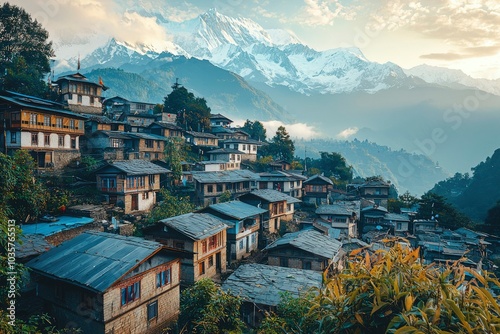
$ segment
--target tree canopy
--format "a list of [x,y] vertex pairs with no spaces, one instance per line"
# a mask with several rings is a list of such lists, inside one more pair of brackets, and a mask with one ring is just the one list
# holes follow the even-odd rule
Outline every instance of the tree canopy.
[[460,212],[447,202],[444,197],[430,192],[428,192],[420,197],[419,206],[417,217],[419,219],[430,219],[434,218],[443,226],[451,229],[455,229],[461,227],[472,227],[473,223],[469,218]]
[[189,197],[181,197],[173,195],[166,189],[162,188],[160,191],[161,202],[151,211],[147,218],[148,223],[154,223],[162,219],[180,215],[188,213],[194,211],[194,206],[190,201]]
[[0,75],[6,74],[4,81],[4,89],[9,90],[13,90],[21,93],[43,97],[47,92],[47,86],[42,80],[45,74],[50,71],[49,59],[54,56],[54,52],[52,48],[52,43],[48,41],[48,32],[22,8],[5,2],[0,8]]
[[262,141],[266,141],[267,137],[266,129],[260,121],[251,121],[247,119],[242,128],[242,130],[248,133],[251,139]]
[[419,248],[413,250],[393,241],[394,246],[388,250],[380,250],[371,255],[365,249],[356,250],[351,253],[351,260],[340,273],[325,281],[321,289],[312,290],[298,299],[285,295],[276,312],[265,318],[258,333],[268,334],[289,333],[393,333],[399,334],[420,333],[498,333],[500,328],[500,308],[498,297],[491,290],[500,286],[500,282],[492,275],[486,272],[480,274],[473,269],[466,268],[459,262],[440,268],[433,265],[424,265],[419,256]]
[[294,144],[284,126],[280,126],[277,130],[275,136],[271,140],[268,145],[263,146],[261,150],[261,156],[271,156],[275,159],[282,160],[289,162],[293,160],[294,156],[295,148]]
[[206,99],[197,97],[193,93],[189,92],[186,88],[176,82],[172,87],[173,91],[165,97],[163,108],[164,112],[177,114],[177,121],[178,125],[187,130],[197,131],[210,130],[210,115],[211,110],[207,105]]

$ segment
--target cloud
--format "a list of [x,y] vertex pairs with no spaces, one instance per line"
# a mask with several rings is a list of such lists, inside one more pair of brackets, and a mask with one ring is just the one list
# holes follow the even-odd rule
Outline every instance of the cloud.
[[354,11],[349,11],[337,0],[304,0],[305,5],[300,9],[300,13],[297,17],[297,19],[302,25],[317,26],[332,25],[337,18],[352,19],[354,15]]
[[352,127],[345,129],[337,134],[336,137],[338,139],[347,139],[353,135],[354,135],[360,130],[356,127]]
[[465,48],[458,53],[451,52],[447,53],[433,53],[421,55],[420,58],[423,59],[448,60],[448,61],[453,60],[472,58],[482,57],[486,57],[498,54],[500,51],[500,45],[496,46],[488,46]]
[[[280,121],[272,120],[274,121],[260,121],[266,129],[268,140],[272,138],[275,134],[279,126],[284,126],[292,139],[306,139],[317,138],[323,135],[319,132],[312,126],[305,123],[298,123],[286,124]],[[236,126],[243,126],[246,120],[234,120],[233,125]]]
[[428,1],[384,0],[382,6],[378,7],[371,16],[371,24],[379,29],[386,29],[390,30],[405,29],[422,35],[430,39],[440,40],[447,44],[463,48],[486,47],[485,52],[489,52],[488,48],[495,48],[499,47],[500,31],[500,4],[493,0],[480,1],[476,0],[438,0]]

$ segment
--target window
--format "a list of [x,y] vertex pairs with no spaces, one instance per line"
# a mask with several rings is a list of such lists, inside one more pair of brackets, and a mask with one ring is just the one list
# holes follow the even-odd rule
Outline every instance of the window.
[[69,128],[71,129],[75,129],[75,121],[72,119],[71,118]]
[[121,304],[122,306],[130,303],[140,298],[140,282],[141,281],[133,283],[133,284],[123,288],[121,288]]
[[10,133],[11,135],[11,143],[17,143],[17,132],[12,132]]
[[206,253],[207,251],[207,240],[204,240],[201,242],[202,246],[202,253]]
[[94,103],[94,96],[90,96],[90,104],[93,105]]
[[246,145],[242,145],[242,151],[245,151],[246,149]]
[[214,236],[209,237],[209,250],[212,250],[216,248],[217,246],[217,236],[214,235]]
[[56,127],[58,128],[62,128],[63,126],[63,122],[62,118],[56,118]]
[[402,223],[397,223],[397,227],[396,228],[397,230],[401,230],[402,228]]
[[307,261],[305,262],[303,262],[303,269],[310,270],[311,270],[311,262]]
[[62,135],[58,135],[58,146],[60,147],[64,147],[64,136]]
[[156,287],[158,288],[166,285],[171,283],[171,268],[166,269],[156,274]]
[[243,240],[240,240],[239,243],[239,250],[242,250],[244,248],[244,244]]
[[30,116],[30,125],[36,125],[37,123],[37,114],[31,113]]
[[155,175],[149,175],[149,185],[153,186],[155,183]]
[[288,258],[286,257],[280,257],[280,266],[283,267],[288,267]]
[[49,128],[51,124],[50,121],[50,116],[44,116],[44,126],[49,126]]
[[158,302],[156,301],[153,302],[147,305],[147,309],[148,321],[150,321],[158,316]]
[[134,188],[134,177],[127,177],[127,188]]
[[82,104],[82,95],[77,95],[77,102],[78,104]]
[[48,134],[44,134],[44,144],[46,147],[50,146],[50,135]]
[[31,136],[31,145],[34,146],[38,146],[38,134],[36,133],[32,133]]
[[111,143],[111,147],[116,148],[122,147],[121,146],[121,140],[116,138],[112,138],[110,139]]
[[207,187],[207,191],[208,193],[212,193],[213,191],[213,185],[208,185]]
[[223,191],[223,187],[222,184],[217,184],[216,188],[217,190],[217,192],[222,192]]
[[255,153],[257,146],[256,145],[252,145],[252,151],[254,151]]
[[256,233],[252,234],[251,239],[251,243],[254,244],[256,243],[256,234],[254,234]]
[[144,192],[142,198],[144,200],[150,199],[149,198],[149,192]]
[[116,188],[116,182],[115,178],[107,178],[105,177],[101,179],[101,188],[105,189]]
[[205,273],[205,264],[204,262],[200,262],[199,265],[199,275],[204,275]]
[[76,149],[76,138],[72,137],[71,139],[70,137],[71,144],[71,148]]
[[145,139],[145,144],[146,148],[153,148],[154,146],[154,141],[152,140],[147,139],[146,141]]

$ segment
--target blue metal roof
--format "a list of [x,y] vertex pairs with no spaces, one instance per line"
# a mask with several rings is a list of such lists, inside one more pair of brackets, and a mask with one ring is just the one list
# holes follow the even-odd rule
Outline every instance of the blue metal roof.
[[256,196],[269,202],[276,202],[286,200],[287,204],[298,203],[302,202],[302,201],[294,197],[285,194],[276,190],[270,189],[258,189],[260,190],[255,190],[250,193],[251,194]]
[[40,234],[45,236],[49,236],[60,232],[66,230],[82,226],[91,223],[95,220],[92,218],[84,217],[80,217],[60,216],[58,221],[46,223],[40,222],[33,224],[26,224],[20,225],[24,235],[35,234]]
[[268,211],[257,207],[240,201],[231,201],[228,202],[210,205],[209,208],[215,211],[228,216],[236,219],[241,220],[264,213]]
[[101,232],[87,231],[30,261],[27,266],[43,274],[72,283],[103,293],[122,277],[148,258],[164,247],[159,243],[136,237],[127,237],[119,235]]

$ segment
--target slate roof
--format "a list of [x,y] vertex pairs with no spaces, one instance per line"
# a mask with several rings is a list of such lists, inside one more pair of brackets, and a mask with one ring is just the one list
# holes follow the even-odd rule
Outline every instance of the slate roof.
[[128,133],[120,131],[113,131],[103,130],[99,130],[92,133],[92,135],[93,137],[98,135],[101,134],[102,134],[110,138],[123,139],[131,139],[131,138],[128,134]]
[[365,212],[371,210],[381,211],[384,212],[388,212],[387,208],[386,208],[382,206],[376,205],[372,205],[374,206],[369,206],[362,209],[361,211]]
[[349,209],[344,206],[343,206],[336,204],[333,204],[329,205],[322,205],[317,208],[315,212],[316,214],[320,215],[324,214],[339,215],[351,216],[352,212],[356,212],[356,210]]
[[185,133],[190,135],[194,137],[207,138],[212,138],[217,139],[220,138],[210,133],[202,132],[189,131],[185,131]]
[[276,171],[272,172],[268,172],[260,173],[261,180],[266,181],[274,182],[281,181],[289,181],[304,180],[308,179],[305,176],[291,173],[287,173],[282,171]]
[[155,140],[167,141],[170,140],[166,137],[158,135],[147,133],[141,133],[135,132],[133,133],[127,133],[130,137],[134,138],[140,138],[144,139]]
[[162,244],[136,237],[127,237],[114,234],[92,231],[87,231],[28,262],[27,266],[40,273],[100,292],[104,292],[121,278],[147,259],[163,248]]
[[265,250],[269,250],[289,245],[302,250],[327,259],[332,259],[337,256],[343,243],[314,230],[307,230],[305,231],[300,231],[286,234],[266,247]]
[[207,154],[228,154],[226,153],[233,154],[244,154],[244,152],[242,152],[236,149],[224,148],[218,148],[220,149],[215,149],[207,152]]
[[42,99],[37,97],[21,94],[14,92],[8,91],[4,91],[0,97],[0,100],[8,101],[19,106],[50,112],[58,114],[65,115],[80,119],[87,119],[87,117],[67,110],[63,109],[63,105],[49,100]]
[[315,287],[320,288],[322,284],[322,274],[315,271],[273,266],[258,264],[245,264],[238,267],[222,285],[223,290],[232,294],[241,296],[244,300],[258,304],[272,306],[278,305],[281,299],[282,293],[286,292],[290,293],[292,297],[298,297],[307,292],[310,288]]
[[285,194],[279,191],[272,189],[258,189],[260,190],[255,190],[250,193],[251,194],[256,196],[264,200],[273,203],[271,202],[276,202],[286,200],[287,204],[290,204],[302,202],[301,200]]
[[161,220],[160,222],[186,236],[193,240],[202,240],[219,232],[225,230],[228,226],[225,221],[213,215],[206,213],[189,213]]
[[234,122],[232,120],[225,116],[219,113],[215,114],[212,114],[210,117],[210,119],[221,119],[226,120],[230,122]]
[[209,208],[215,211],[233,218],[238,220],[242,220],[253,216],[261,214],[266,212],[267,210],[262,209],[246,203],[239,201],[232,201],[228,202],[210,205]]
[[145,160],[136,159],[136,160],[115,161],[112,163],[99,168],[96,172],[97,174],[102,169],[110,167],[113,167],[121,171],[126,173],[128,175],[138,175],[157,174],[161,174],[170,173],[171,171],[167,169]]
[[66,80],[71,81],[81,82],[95,85],[100,87],[104,87],[104,86],[98,83],[90,81],[89,79],[82,74],[78,72],[76,73],[70,74],[59,77],[54,82],[56,83],[60,81]]
[[304,183],[307,183],[311,181],[319,178],[319,179],[324,181],[325,182],[330,184],[333,185],[333,181],[328,178],[324,176],[317,174],[316,174],[307,179]]
[[154,125],[160,126],[160,127],[168,129],[178,130],[182,130],[182,128],[172,123],[166,122],[153,122],[147,127],[151,127]]
[[[266,143],[259,141],[251,139],[243,139],[231,138],[229,139],[223,140],[223,142],[224,144],[229,143],[227,144],[234,143],[250,144],[257,145],[262,145]],[[243,132],[246,134],[244,131],[240,131]]]
[[202,183],[217,183],[232,182],[251,181],[255,181],[259,179],[259,175],[255,173],[248,170],[233,170],[229,171],[220,171],[210,172],[202,171],[198,172],[196,171],[192,172],[192,176],[195,181]]

